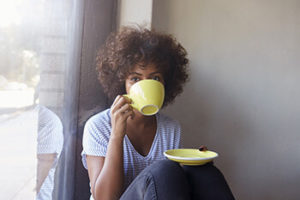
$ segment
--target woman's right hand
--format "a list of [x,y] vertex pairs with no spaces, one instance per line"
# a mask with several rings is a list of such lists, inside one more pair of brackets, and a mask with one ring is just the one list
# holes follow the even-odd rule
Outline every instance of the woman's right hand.
[[111,136],[116,137],[120,137],[123,139],[126,133],[126,128],[127,120],[129,117],[133,117],[134,115],[133,109],[130,104],[131,102],[131,100],[123,96],[119,95],[115,98],[115,99],[111,107],[111,112],[110,110],[111,117],[112,131]]

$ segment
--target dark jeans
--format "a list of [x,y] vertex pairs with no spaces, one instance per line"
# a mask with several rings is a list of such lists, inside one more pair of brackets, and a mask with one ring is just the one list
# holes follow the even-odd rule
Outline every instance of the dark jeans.
[[161,160],[149,166],[141,172],[129,186],[120,198],[122,200],[199,200],[234,200],[232,193],[222,173],[211,163],[200,166],[185,166],[181,167],[178,163],[167,160]]

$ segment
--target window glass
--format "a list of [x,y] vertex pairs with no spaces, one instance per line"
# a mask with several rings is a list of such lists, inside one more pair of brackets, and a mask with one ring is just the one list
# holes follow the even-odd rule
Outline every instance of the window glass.
[[0,199],[34,199],[37,194],[37,199],[47,199],[51,198],[53,188],[55,171],[63,146],[62,108],[64,96],[64,76],[66,61],[66,36],[68,24],[67,18],[68,10],[68,1],[18,0],[0,0],[0,117]]

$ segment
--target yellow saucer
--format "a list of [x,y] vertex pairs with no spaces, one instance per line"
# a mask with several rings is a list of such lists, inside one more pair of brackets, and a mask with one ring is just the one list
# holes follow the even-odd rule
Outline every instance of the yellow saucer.
[[187,165],[203,165],[207,163],[212,161],[214,158],[218,157],[218,154],[216,152],[210,151],[201,151],[198,149],[172,149],[164,152],[164,155],[169,159],[173,161],[179,162],[180,164]]

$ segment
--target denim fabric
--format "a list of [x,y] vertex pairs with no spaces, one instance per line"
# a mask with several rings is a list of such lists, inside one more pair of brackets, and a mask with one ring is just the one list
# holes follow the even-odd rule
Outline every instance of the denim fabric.
[[120,200],[170,200],[190,200],[189,196],[188,185],[183,169],[176,163],[171,161],[165,160],[161,160],[163,161],[158,161],[149,166],[139,174],[136,178],[130,185],[121,197]]
[[223,175],[212,163],[201,166],[185,166],[181,167],[178,163],[167,160],[161,160],[163,161],[158,161],[149,166],[140,173],[121,196],[120,200],[193,200],[235,200],[228,185]]
[[234,200],[234,197],[221,171],[214,166],[212,162],[204,165],[198,166],[183,166],[184,171],[188,181],[189,182],[191,199],[196,200]]

